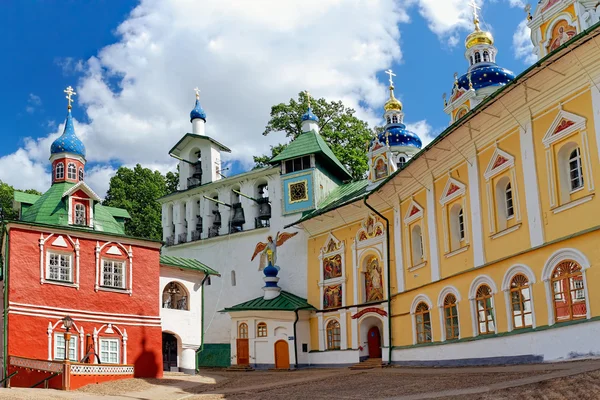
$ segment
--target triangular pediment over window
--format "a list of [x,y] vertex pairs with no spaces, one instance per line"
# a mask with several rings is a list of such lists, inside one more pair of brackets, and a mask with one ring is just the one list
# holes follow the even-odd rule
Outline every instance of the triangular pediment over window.
[[585,129],[586,123],[586,118],[566,111],[561,108],[550,127],[547,131],[542,140],[543,144],[548,147],[553,143],[562,139],[581,129]]
[[496,148],[484,173],[484,179],[488,180],[507,169],[515,165],[514,164],[515,160],[513,156],[497,147]]
[[466,185],[452,177],[449,177],[447,182],[444,188],[442,196],[440,199],[440,203],[443,205],[451,201],[456,198],[465,194],[466,190]]
[[71,196],[78,192],[82,192],[86,194],[88,198],[89,198],[96,201],[101,201],[100,197],[88,186],[85,182],[81,181],[63,193],[62,197]]
[[418,219],[423,217],[423,207],[413,200],[412,199],[408,209],[408,210],[405,216],[404,221],[406,224],[410,224],[412,222]]

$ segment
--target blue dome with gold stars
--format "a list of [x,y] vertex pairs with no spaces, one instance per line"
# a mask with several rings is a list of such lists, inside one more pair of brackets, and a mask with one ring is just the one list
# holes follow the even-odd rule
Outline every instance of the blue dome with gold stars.
[[192,121],[197,118],[203,119],[206,123],[206,114],[202,107],[201,106],[198,98],[196,98],[195,108],[191,111],[190,116],[190,121]]
[[76,136],[74,128],[71,110],[69,109],[67,116],[63,134],[51,144],[51,155],[62,153],[70,153],[85,158],[86,151],[83,142]]
[[301,120],[304,121],[309,121],[307,120],[318,122],[319,120],[319,119],[312,111],[311,107],[308,107],[308,108],[306,113],[302,115]]
[[390,148],[399,147],[413,147],[418,149],[422,149],[422,142],[418,135],[406,129],[405,125],[401,123],[396,123],[387,125],[385,131],[378,135],[378,139],[382,144],[389,143]]
[[469,73],[471,76],[471,81],[474,89],[476,90],[491,86],[503,86],[507,84],[515,78],[514,73],[493,63],[489,62],[490,63],[479,63],[468,72],[461,76],[458,80],[458,87],[469,91]]

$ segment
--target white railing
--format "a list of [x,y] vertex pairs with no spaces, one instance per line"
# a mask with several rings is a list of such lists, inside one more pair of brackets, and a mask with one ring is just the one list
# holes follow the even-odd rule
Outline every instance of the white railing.
[[112,365],[90,364],[70,364],[70,373],[73,375],[134,375],[134,366],[130,365]]
[[10,365],[13,366],[33,369],[36,370],[51,372],[63,372],[63,363],[44,360],[32,359],[14,356],[10,356]]

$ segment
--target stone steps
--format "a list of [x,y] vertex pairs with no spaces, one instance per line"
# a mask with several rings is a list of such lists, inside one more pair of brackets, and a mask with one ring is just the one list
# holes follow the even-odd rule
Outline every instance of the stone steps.
[[248,365],[232,365],[226,369],[225,370],[225,371],[234,372],[245,372],[254,371],[254,368],[253,368]]
[[362,370],[367,369],[382,368],[382,359],[380,358],[370,358],[366,360],[349,367],[352,370]]

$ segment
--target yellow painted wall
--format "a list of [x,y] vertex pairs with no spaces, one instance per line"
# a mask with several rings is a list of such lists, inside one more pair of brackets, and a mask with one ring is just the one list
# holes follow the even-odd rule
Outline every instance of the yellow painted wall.
[[[400,210],[402,237],[403,260],[405,281],[405,288],[409,289],[423,285],[429,282],[431,278],[431,274],[429,244],[429,238],[426,203],[426,191],[423,189],[414,194],[412,198],[408,198],[402,201]],[[411,231],[415,224],[419,224],[421,228],[424,242],[424,254],[426,262],[424,267],[411,271],[413,265],[411,253],[412,252],[411,237]],[[413,222],[407,231],[404,220],[411,207],[412,201],[413,200],[423,208],[423,217]]]
[[[546,149],[541,141],[559,112],[558,105],[546,114],[534,119],[533,124],[534,145],[543,223],[545,241],[551,241],[588,228],[600,224],[600,215],[597,211],[599,206],[597,195],[590,201],[565,211],[555,214],[550,204],[549,185],[549,175],[554,174],[557,185],[556,195],[557,205],[561,204],[558,189],[560,180],[555,166],[553,171],[546,168]],[[592,168],[594,187],[598,186],[600,174],[600,166],[598,158],[598,150],[594,124],[591,95],[590,91],[587,89],[576,98],[567,99],[563,104],[564,110],[587,118],[587,134],[589,154]],[[575,142],[579,144],[581,149],[582,162],[584,163],[588,155],[581,146],[581,136],[578,132],[552,146],[551,150],[556,156],[559,146],[566,142]],[[585,164],[583,168],[584,178],[584,189],[572,195],[573,200],[593,193],[588,190],[588,180],[592,179],[586,172]]]

